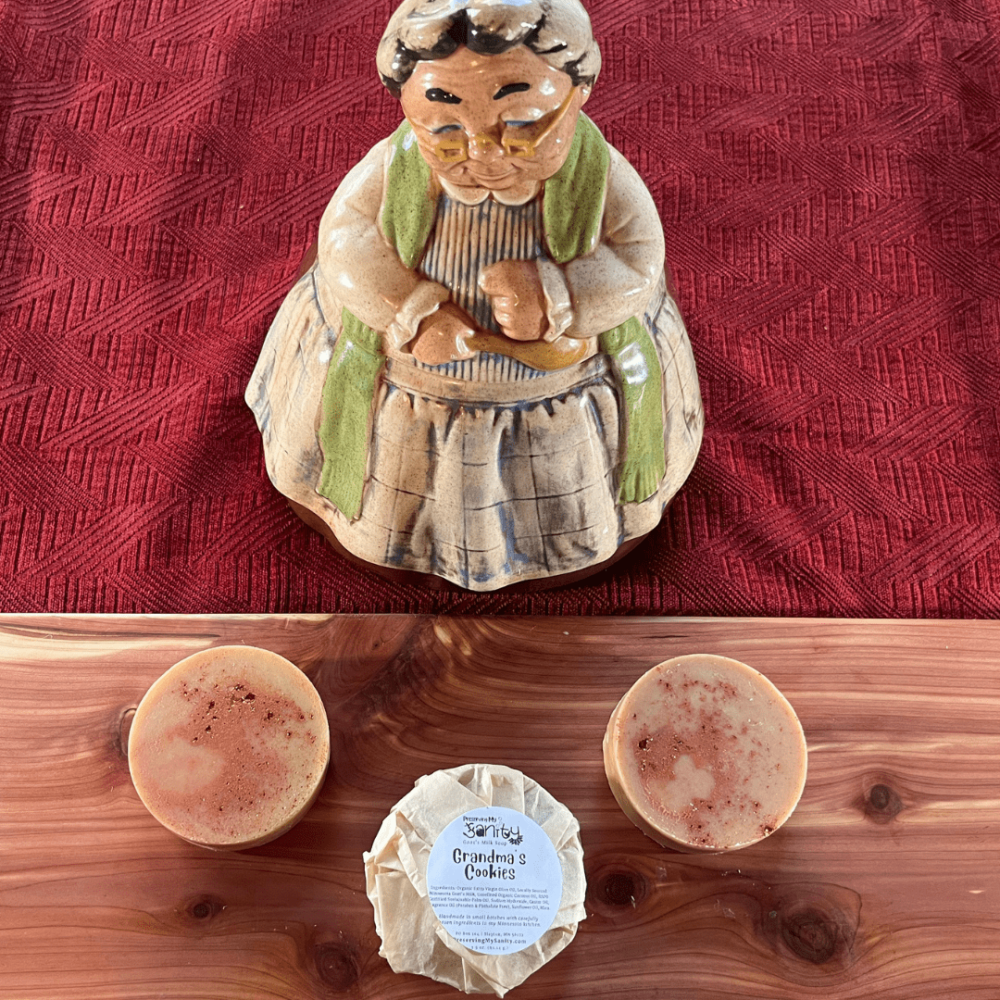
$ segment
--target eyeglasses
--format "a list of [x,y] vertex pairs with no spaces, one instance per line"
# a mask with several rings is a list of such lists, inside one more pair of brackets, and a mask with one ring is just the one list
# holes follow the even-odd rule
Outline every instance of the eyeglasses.
[[551,120],[537,136],[527,137],[508,135],[508,127],[502,130],[499,143],[488,133],[479,133],[470,139],[464,131],[445,133],[443,138],[432,137],[432,151],[439,160],[449,163],[458,163],[468,159],[470,142],[485,150],[490,145],[500,145],[505,156],[513,158],[529,158],[535,156],[537,147],[557,128],[569,110],[574,94],[578,88],[574,87],[559,107],[552,114]]

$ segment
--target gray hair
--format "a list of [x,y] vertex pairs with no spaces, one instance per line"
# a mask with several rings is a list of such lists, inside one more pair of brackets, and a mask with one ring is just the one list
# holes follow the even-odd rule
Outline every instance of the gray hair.
[[599,49],[593,37],[589,16],[578,0],[404,0],[390,19],[378,49],[376,63],[384,84],[397,97],[419,61],[445,58],[462,45],[479,54],[497,55],[524,44],[552,67],[568,74],[575,85],[592,85],[600,71],[601,59]]

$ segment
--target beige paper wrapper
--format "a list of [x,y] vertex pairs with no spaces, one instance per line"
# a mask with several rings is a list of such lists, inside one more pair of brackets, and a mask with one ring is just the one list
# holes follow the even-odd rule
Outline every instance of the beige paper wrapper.
[[[467,993],[493,993],[501,997],[565,948],[574,939],[579,921],[584,920],[586,883],[578,822],[569,810],[534,781],[515,769],[498,765],[470,764],[422,776],[385,818],[370,851],[364,854],[367,893],[374,907],[376,929],[382,941],[380,952],[394,971],[421,974],[453,986]],[[562,868],[563,894],[552,927],[533,945],[510,955],[488,955],[471,951],[452,938],[436,917],[427,894],[426,873],[431,850],[438,835],[459,815],[482,806],[502,806],[524,813],[544,829],[555,847]]]

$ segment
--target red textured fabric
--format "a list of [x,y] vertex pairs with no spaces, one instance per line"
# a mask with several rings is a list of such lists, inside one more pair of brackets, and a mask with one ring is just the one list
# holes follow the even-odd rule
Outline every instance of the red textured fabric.
[[373,69],[375,48],[392,5],[369,2],[0,0],[0,609],[7,611],[638,613],[662,614],[983,617],[1000,612],[1000,445],[996,407],[1000,390],[1000,6],[985,0],[687,0],[593,0],[589,5],[605,64],[588,112],[644,177],[660,209],[679,297],[699,365],[708,426],[697,468],[652,537],[621,565],[585,584],[533,595],[474,595],[401,587],[346,564],[294,516],[266,479],[259,436],[241,396],[268,327],[340,178],[401,116]]

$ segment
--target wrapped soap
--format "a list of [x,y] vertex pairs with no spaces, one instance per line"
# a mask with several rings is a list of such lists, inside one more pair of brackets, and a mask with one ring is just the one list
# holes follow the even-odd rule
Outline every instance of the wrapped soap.
[[393,806],[364,858],[367,892],[374,908],[376,929],[382,941],[380,952],[395,972],[422,974],[468,993],[492,993],[503,996],[570,944],[584,915],[586,884],[579,826],[573,814],[536,782],[515,769],[499,765],[469,764],[420,777],[412,790]]

